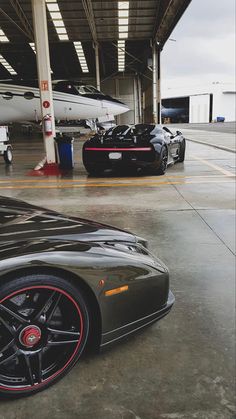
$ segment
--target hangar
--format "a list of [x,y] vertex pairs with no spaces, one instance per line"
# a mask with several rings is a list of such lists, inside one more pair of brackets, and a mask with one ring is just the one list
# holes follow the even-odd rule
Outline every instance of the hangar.
[[[194,123],[209,123],[224,119],[226,121],[235,121],[235,102],[236,94],[234,85],[230,83],[213,82],[212,84],[208,84],[199,87],[199,86],[179,88],[178,87],[170,88],[171,92],[171,97],[170,95],[170,91],[163,92],[162,97],[163,112],[162,113],[162,121],[166,118],[171,122]],[[171,116],[171,111],[168,113],[168,109],[176,110]]]
[[[190,0],[99,1],[95,0],[0,0],[0,153],[5,158],[0,161],[0,376],[1,418],[33,418],[130,419],[192,419],[231,418],[234,414],[234,322],[235,228],[234,149],[215,147],[215,137],[231,142],[235,129],[233,124],[214,125],[215,132],[209,124],[200,138],[212,136],[212,145],[192,143],[185,134],[161,124],[161,52],[175,27],[190,4]],[[79,118],[57,118],[57,112],[72,112],[79,103],[87,121],[94,108],[107,116],[114,106],[115,126],[108,130],[84,129]],[[111,163],[109,169],[89,174],[84,168],[84,150],[90,164],[93,159]],[[62,120],[66,133],[55,145],[54,140]],[[58,171],[44,170],[44,164],[60,166]],[[34,120],[25,119],[26,111],[36,116]],[[182,93],[178,97],[180,108],[186,93]],[[40,161],[39,170],[31,170]]]

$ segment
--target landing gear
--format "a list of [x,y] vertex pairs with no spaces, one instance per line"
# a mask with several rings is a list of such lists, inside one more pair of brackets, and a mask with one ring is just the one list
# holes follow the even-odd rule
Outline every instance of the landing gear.
[[7,146],[6,152],[5,150],[3,156],[3,157],[5,161],[5,163],[9,165],[10,164],[12,164],[13,159],[13,155],[11,146]]
[[4,159],[6,164],[9,165],[12,163],[13,157],[12,151],[12,147],[9,142],[9,136],[8,127],[6,126],[0,126],[0,155],[2,155]]

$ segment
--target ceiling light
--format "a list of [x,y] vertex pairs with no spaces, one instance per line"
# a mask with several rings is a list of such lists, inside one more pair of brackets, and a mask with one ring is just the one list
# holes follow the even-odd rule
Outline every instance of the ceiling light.
[[56,32],[59,34],[67,34],[67,32],[65,28],[61,27],[57,28],[59,27],[56,27]]
[[29,43],[30,46],[36,55],[36,52],[35,43]]
[[69,38],[67,34],[63,34],[63,35],[58,34],[59,39],[62,40],[69,40]]
[[7,36],[6,36],[4,32],[0,27],[0,42],[9,42],[9,40]]
[[118,10],[118,14],[119,18],[125,18],[129,17],[129,10]]
[[54,20],[53,22],[55,27],[65,27],[63,20]]
[[63,21],[59,6],[57,0],[46,0],[47,7],[51,18],[57,33],[59,40],[69,40],[69,39],[66,28],[65,27],[64,21]]
[[129,1],[118,1],[118,9],[129,9]]
[[52,20],[53,20],[57,19],[62,20],[62,16],[60,12],[50,12],[50,13]]
[[118,40],[117,44],[118,50],[118,71],[120,72],[124,72],[125,70],[125,41],[123,40]]
[[11,75],[15,75],[17,74],[16,72],[3,56],[0,53],[0,62]]
[[128,25],[123,25],[125,26],[119,26],[119,32],[128,32]]
[[128,25],[129,21],[129,19],[127,18],[119,18],[119,26],[122,25]]
[[47,7],[49,11],[50,12],[60,12],[60,10],[58,5],[55,1],[55,3],[49,3],[48,2]]
[[89,71],[87,64],[87,63],[84,52],[83,47],[80,41],[75,41],[74,44],[75,50],[77,54],[80,64],[81,68],[83,73],[88,73]]
[[124,39],[128,38],[128,34],[129,14],[129,1],[118,1],[118,27],[119,37],[120,39]]
[[120,32],[119,34],[119,38],[126,39],[124,38],[128,38],[128,33],[126,32]]

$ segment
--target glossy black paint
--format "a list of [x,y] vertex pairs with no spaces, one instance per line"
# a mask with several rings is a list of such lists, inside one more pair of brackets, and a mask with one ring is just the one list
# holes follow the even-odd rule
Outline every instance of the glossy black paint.
[[[163,127],[159,125],[149,124],[138,124],[133,126],[126,125],[122,125],[111,128],[102,135],[98,133],[93,137],[84,143],[83,150],[83,163],[88,172],[97,170],[100,171],[117,167],[133,167],[146,168],[158,173],[161,163],[162,149],[166,148],[168,152],[168,164],[172,164],[179,161],[184,161],[181,154],[185,144],[185,140],[181,132],[172,133],[167,127]],[[113,160],[109,157],[111,152],[119,152],[121,148],[122,158],[118,160]],[[146,148],[150,150],[142,150]]]
[[[108,226],[73,217],[69,217],[15,200],[1,197],[0,202],[0,290],[2,281],[18,277],[22,272],[56,274],[75,283],[78,288],[78,293],[81,286],[92,298],[92,310],[99,314],[101,326],[98,338],[101,347],[105,347],[119,339],[166,315],[175,301],[169,290],[169,279],[168,270],[162,262],[149,253],[146,247],[146,242],[130,233]],[[106,291],[123,285],[129,285],[128,291],[110,297],[104,296]],[[99,284],[102,279],[105,285]]]

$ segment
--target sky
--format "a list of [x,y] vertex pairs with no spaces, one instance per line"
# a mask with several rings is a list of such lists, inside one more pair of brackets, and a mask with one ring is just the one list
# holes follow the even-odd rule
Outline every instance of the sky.
[[235,75],[235,0],[192,0],[192,1],[169,38],[177,40],[175,41],[168,40],[165,45],[162,54],[162,89],[165,91],[174,87],[199,86],[203,84],[211,84],[216,82],[225,83],[233,82]]

